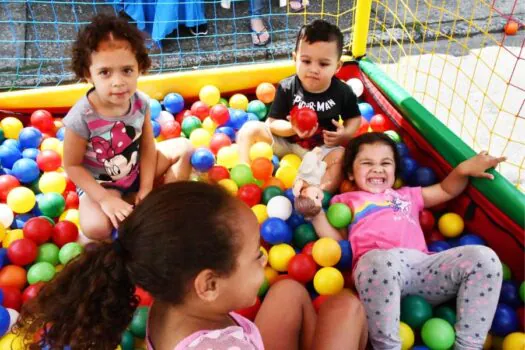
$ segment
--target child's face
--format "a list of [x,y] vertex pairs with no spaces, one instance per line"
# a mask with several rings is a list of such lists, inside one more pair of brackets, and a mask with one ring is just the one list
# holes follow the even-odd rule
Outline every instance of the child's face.
[[110,108],[128,107],[130,98],[135,93],[139,74],[138,62],[127,41],[117,40],[100,42],[96,52],[91,53],[91,64],[89,68],[89,77],[86,79],[96,87],[96,94],[103,107]]
[[381,193],[393,187],[395,180],[395,163],[393,150],[388,145],[380,143],[366,144],[361,146],[353,164],[353,174],[349,175],[350,180],[354,180],[359,189],[365,191],[372,193]]
[[339,69],[341,65],[338,53],[337,44],[335,41],[327,42],[320,41],[313,43],[309,43],[302,39],[294,55],[294,59],[296,64],[296,72],[303,86],[308,92],[315,93],[320,93],[325,91],[329,88],[332,78]]

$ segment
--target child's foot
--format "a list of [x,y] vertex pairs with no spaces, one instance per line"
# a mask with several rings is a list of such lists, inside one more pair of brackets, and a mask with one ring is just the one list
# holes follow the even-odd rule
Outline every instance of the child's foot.
[[290,5],[291,12],[300,12],[304,10],[307,7],[303,5],[303,1],[299,0],[290,0],[289,3],[289,7]]
[[269,33],[262,20],[262,19],[258,18],[250,19],[250,23],[252,34],[251,33],[252,39],[252,43],[256,46],[266,46],[270,41],[270,37]]

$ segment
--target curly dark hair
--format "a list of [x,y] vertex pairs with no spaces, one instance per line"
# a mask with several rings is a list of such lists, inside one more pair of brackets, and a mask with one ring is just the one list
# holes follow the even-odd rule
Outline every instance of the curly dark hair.
[[[116,243],[101,242],[88,249],[64,268],[54,280],[45,285],[37,296],[24,305],[14,331],[23,335],[30,349],[40,349],[44,344],[55,350],[69,344],[74,349],[103,349],[114,350],[120,342],[122,333],[130,323],[138,302],[134,294],[136,284],[148,292],[154,299],[171,304],[180,304],[191,287],[191,282],[203,269],[212,269],[220,276],[228,276],[235,271],[240,244],[235,229],[235,216],[241,202],[220,187],[198,182],[180,182],[162,186],[151,192],[119,227],[119,237]],[[33,336],[45,328],[41,340],[36,343]]]
[[392,150],[394,155],[395,171],[396,179],[400,176],[402,171],[401,166],[401,159],[395,142],[386,134],[379,132],[366,132],[350,140],[345,150],[343,166],[345,174],[353,174],[353,164],[362,145],[379,143],[389,146]]
[[304,40],[308,43],[312,44],[318,42],[336,42],[337,47],[338,51],[338,58],[342,57],[343,47],[343,35],[339,27],[329,22],[324,20],[318,19],[309,24],[302,26],[297,36],[296,40],[295,53],[298,50],[300,41]]
[[127,22],[125,19],[104,14],[98,14],[93,18],[91,22],[80,30],[72,47],[72,61],[71,66],[73,71],[79,79],[85,81],[89,74],[89,68],[91,64],[91,54],[96,51],[100,43],[104,41],[117,40],[123,40],[129,42],[130,46],[136,57],[140,73],[145,73],[151,67],[151,62],[145,44],[145,38],[142,32],[135,26]]

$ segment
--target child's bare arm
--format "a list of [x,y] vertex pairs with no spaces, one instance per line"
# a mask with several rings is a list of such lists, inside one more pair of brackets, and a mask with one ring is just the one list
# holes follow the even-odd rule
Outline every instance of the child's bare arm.
[[277,119],[269,117],[267,120],[267,122],[273,135],[279,136],[282,137],[288,137],[296,135],[296,133],[293,128],[290,122],[286,120],[281,119]]
[[328,237],[337,240],[347,239],[347,229],[343,228],[338,230],[329,223],[327,218],[325,212],[321,210],[321,212],[313,218],[311,222],[315,229],[315,230],[319,237]]

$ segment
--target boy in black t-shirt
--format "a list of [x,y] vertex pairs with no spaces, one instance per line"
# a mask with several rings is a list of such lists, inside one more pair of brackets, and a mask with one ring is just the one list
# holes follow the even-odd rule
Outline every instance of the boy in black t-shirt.
[[[335,77],[342,64],[341,59],[343,44],[343,36],[338,27],[323,20],[318,20],[302,27],[297,37],[296,46],[293,56],[296,66],[296,74],[281,81],[269,113],[266,123],[252,121],[245,123],[238,133],[237,139],[241,162],[249,163],[249,149],[256,142],[263,141],[272,144],[274,153],[280,157],[292,152],[302,157],[316,146],[320,146],[322,159],[328,165],[320,186],[330,192],[337,190],[343,178],[342,165],[344,150],[342,146],[348,142],[360,125],[361,118],[357,103],[357,98],[349,86]],[[294,108],[308,107],[314,109],[318,116],[318,126],[307,132],[301,132],[290,123],[290,111]]]

